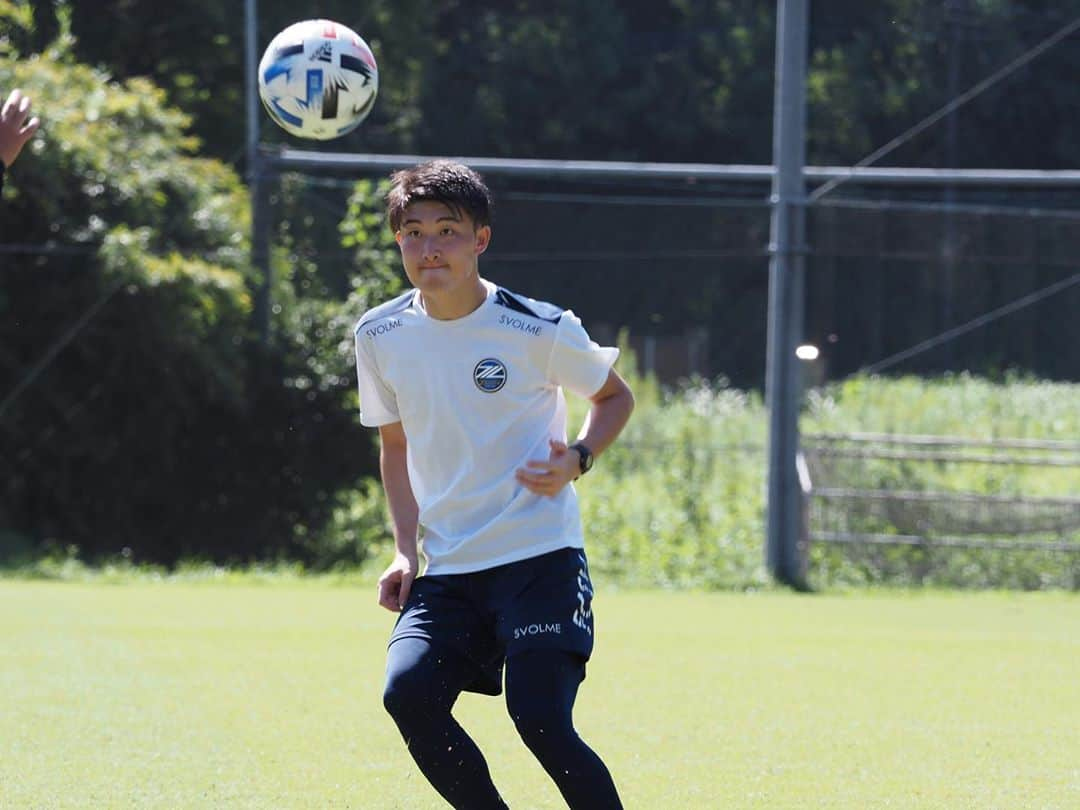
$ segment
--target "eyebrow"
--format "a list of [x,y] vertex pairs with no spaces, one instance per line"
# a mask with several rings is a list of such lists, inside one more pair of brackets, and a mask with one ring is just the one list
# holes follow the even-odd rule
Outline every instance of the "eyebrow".
[[[462,218],[454,216],[441,216],[435,220],[436,223],[445,221],[456,222],[460,222]],[[403,220],[402,225],[417,224],[422,224],[422,220],[414,218]]]

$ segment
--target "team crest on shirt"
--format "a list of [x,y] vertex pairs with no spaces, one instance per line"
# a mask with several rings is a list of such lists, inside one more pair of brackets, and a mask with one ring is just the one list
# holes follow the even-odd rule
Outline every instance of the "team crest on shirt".
[[473,373],[474,382],[479,389],[486,393],[495,393],[503,388],[507,379],[507,368],[500,360],[493,358],[482,359],[474,368]]

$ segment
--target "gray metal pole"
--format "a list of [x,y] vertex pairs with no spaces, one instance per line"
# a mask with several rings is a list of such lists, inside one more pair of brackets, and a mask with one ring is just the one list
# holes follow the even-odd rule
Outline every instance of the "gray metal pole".
[[247,135],[247,155],[249,179],[257,156],[259,136],[257,89],[258,54],[257,47],[257,0],[245,0],[245,56],[246,72],[245,79]]
[[[953,208],[956,202],[956,188],[951,182],[944,189],[944,237],[942,247],[941,310],[939,331],[945,331],[953,327],[956,265],[957,254],[956,223]],[[945,19],[949,45],[947,79],[947,98],[954,99],[960,94],[960,58],[965,29],[969,17],[966,0],[947,0],[945,8]],[[945,168],[956,169],[958,161],[958,110],[953,110],[946,119]],[[947,372],[953,369],[953,343],[949,342],[942,347],[943,365],[940,371]]]
[[805,189],[803,175],[805,160],[805,76],[807,60],[808,0],[778,0],[773,148],[776,171],[773,179],[770,260],[766,395],[769,414],[769,448],[766,565],[773,576],[781,582],[799,588],[806,587],[804,562],[800,550],[800,491],[797,469],[800,374],[795,349],[803,329],[803,282],[805,243]]
[[245,0],[245,35],[247,142],[246,147],[247,177],[249,185],[251,212],[251,262],[261,280],[258,288],[255,292],[254,313],[256,327],[264,344],[268,343],[270,335],[271,287],[271,274],[268,252],[268,213],[265,198],[265,164],[259,149],[259,105],[257,83],[257,75],[259,56],[257,45],[257,0]]
[[[773,165],[741,165],[493,158],[480,156],[454,156],[480,172],[521,176],[569,178],[673,178],[683,180],[688,177],[733,182],[772,182],[775,174]],[[1080,183],[1080,171],[1068,170],[960,169],[811,166],[804,167],[804,177],[808,182],[841,181],[846,185],[879,186],[938,186],[948,183],[970,187],[1076,188]],[[379,173],[410,166],[447,155],[388,154],[317,152],[276,147],[272,152],[263,152],[263,162],[276,169],[304,171],[329,171],[354,174]]]

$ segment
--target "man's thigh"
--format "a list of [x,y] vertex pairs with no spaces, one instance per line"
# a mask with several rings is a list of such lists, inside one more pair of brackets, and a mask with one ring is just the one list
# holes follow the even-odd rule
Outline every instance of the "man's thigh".
[[462,584],[464,578],[451,575],[428,577],[421,577],[415,580],[409,597],[394,627],[388,646],[392,650],[396,642],[405,639],[418,639],[426,641],[434,651],[444,650],[464,659],[471,673],[463,687],[467,691],[496,695],[502,692],[502,651],[495,638],[492,621],[476,604]]
[[593,590],[584,551],[577,548],[565,548],[525,561],[506,583],[512,596],[501,601],[496,622],[496,637],[509,657],[526,650],[541,649],[555,649],[573,652],[585,661],[591,656],[594,638],[592,603]]

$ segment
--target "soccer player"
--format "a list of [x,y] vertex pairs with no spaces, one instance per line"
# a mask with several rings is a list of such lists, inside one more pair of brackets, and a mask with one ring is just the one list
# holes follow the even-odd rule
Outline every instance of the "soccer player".
[[[612,367],[619,350],[596,345],[573,312],[506,291],[478,275],[478,261],[492,240],[490,191],[474,170],[450,161],[433,161],[394,174],[387,198],[389,218],[412,290],[365,313],[355,332],[362,423],[381,432],[380,470],[393,524],[396,555],[378,582],[378,604],[399,614],[389,642],[384,702],[422,773],[455,809],[507,808],[493,783],[483,754],[450,713],[461,691],[500,695],[505,667],[506,707],[523,741],[554,780],[570,808],[597,810],[622,807],[608,768],[572,727],[572,709],[593,645],[592,593],[574,480],[585,474],[625,426],[633,407],[633,393]],[[576,442],[567,446],[564,388],[588,398],[592,405]],[[418,578],[418,539],[428,565]]]
[[11,166],[25,144],[38,128],[40,122],[36,116],[28,119],[31,102],[29,97],[23,95],[20,90],[14,89],[9,95],[7,100],[0,109],[0,189],[2,189],[5,169]]

